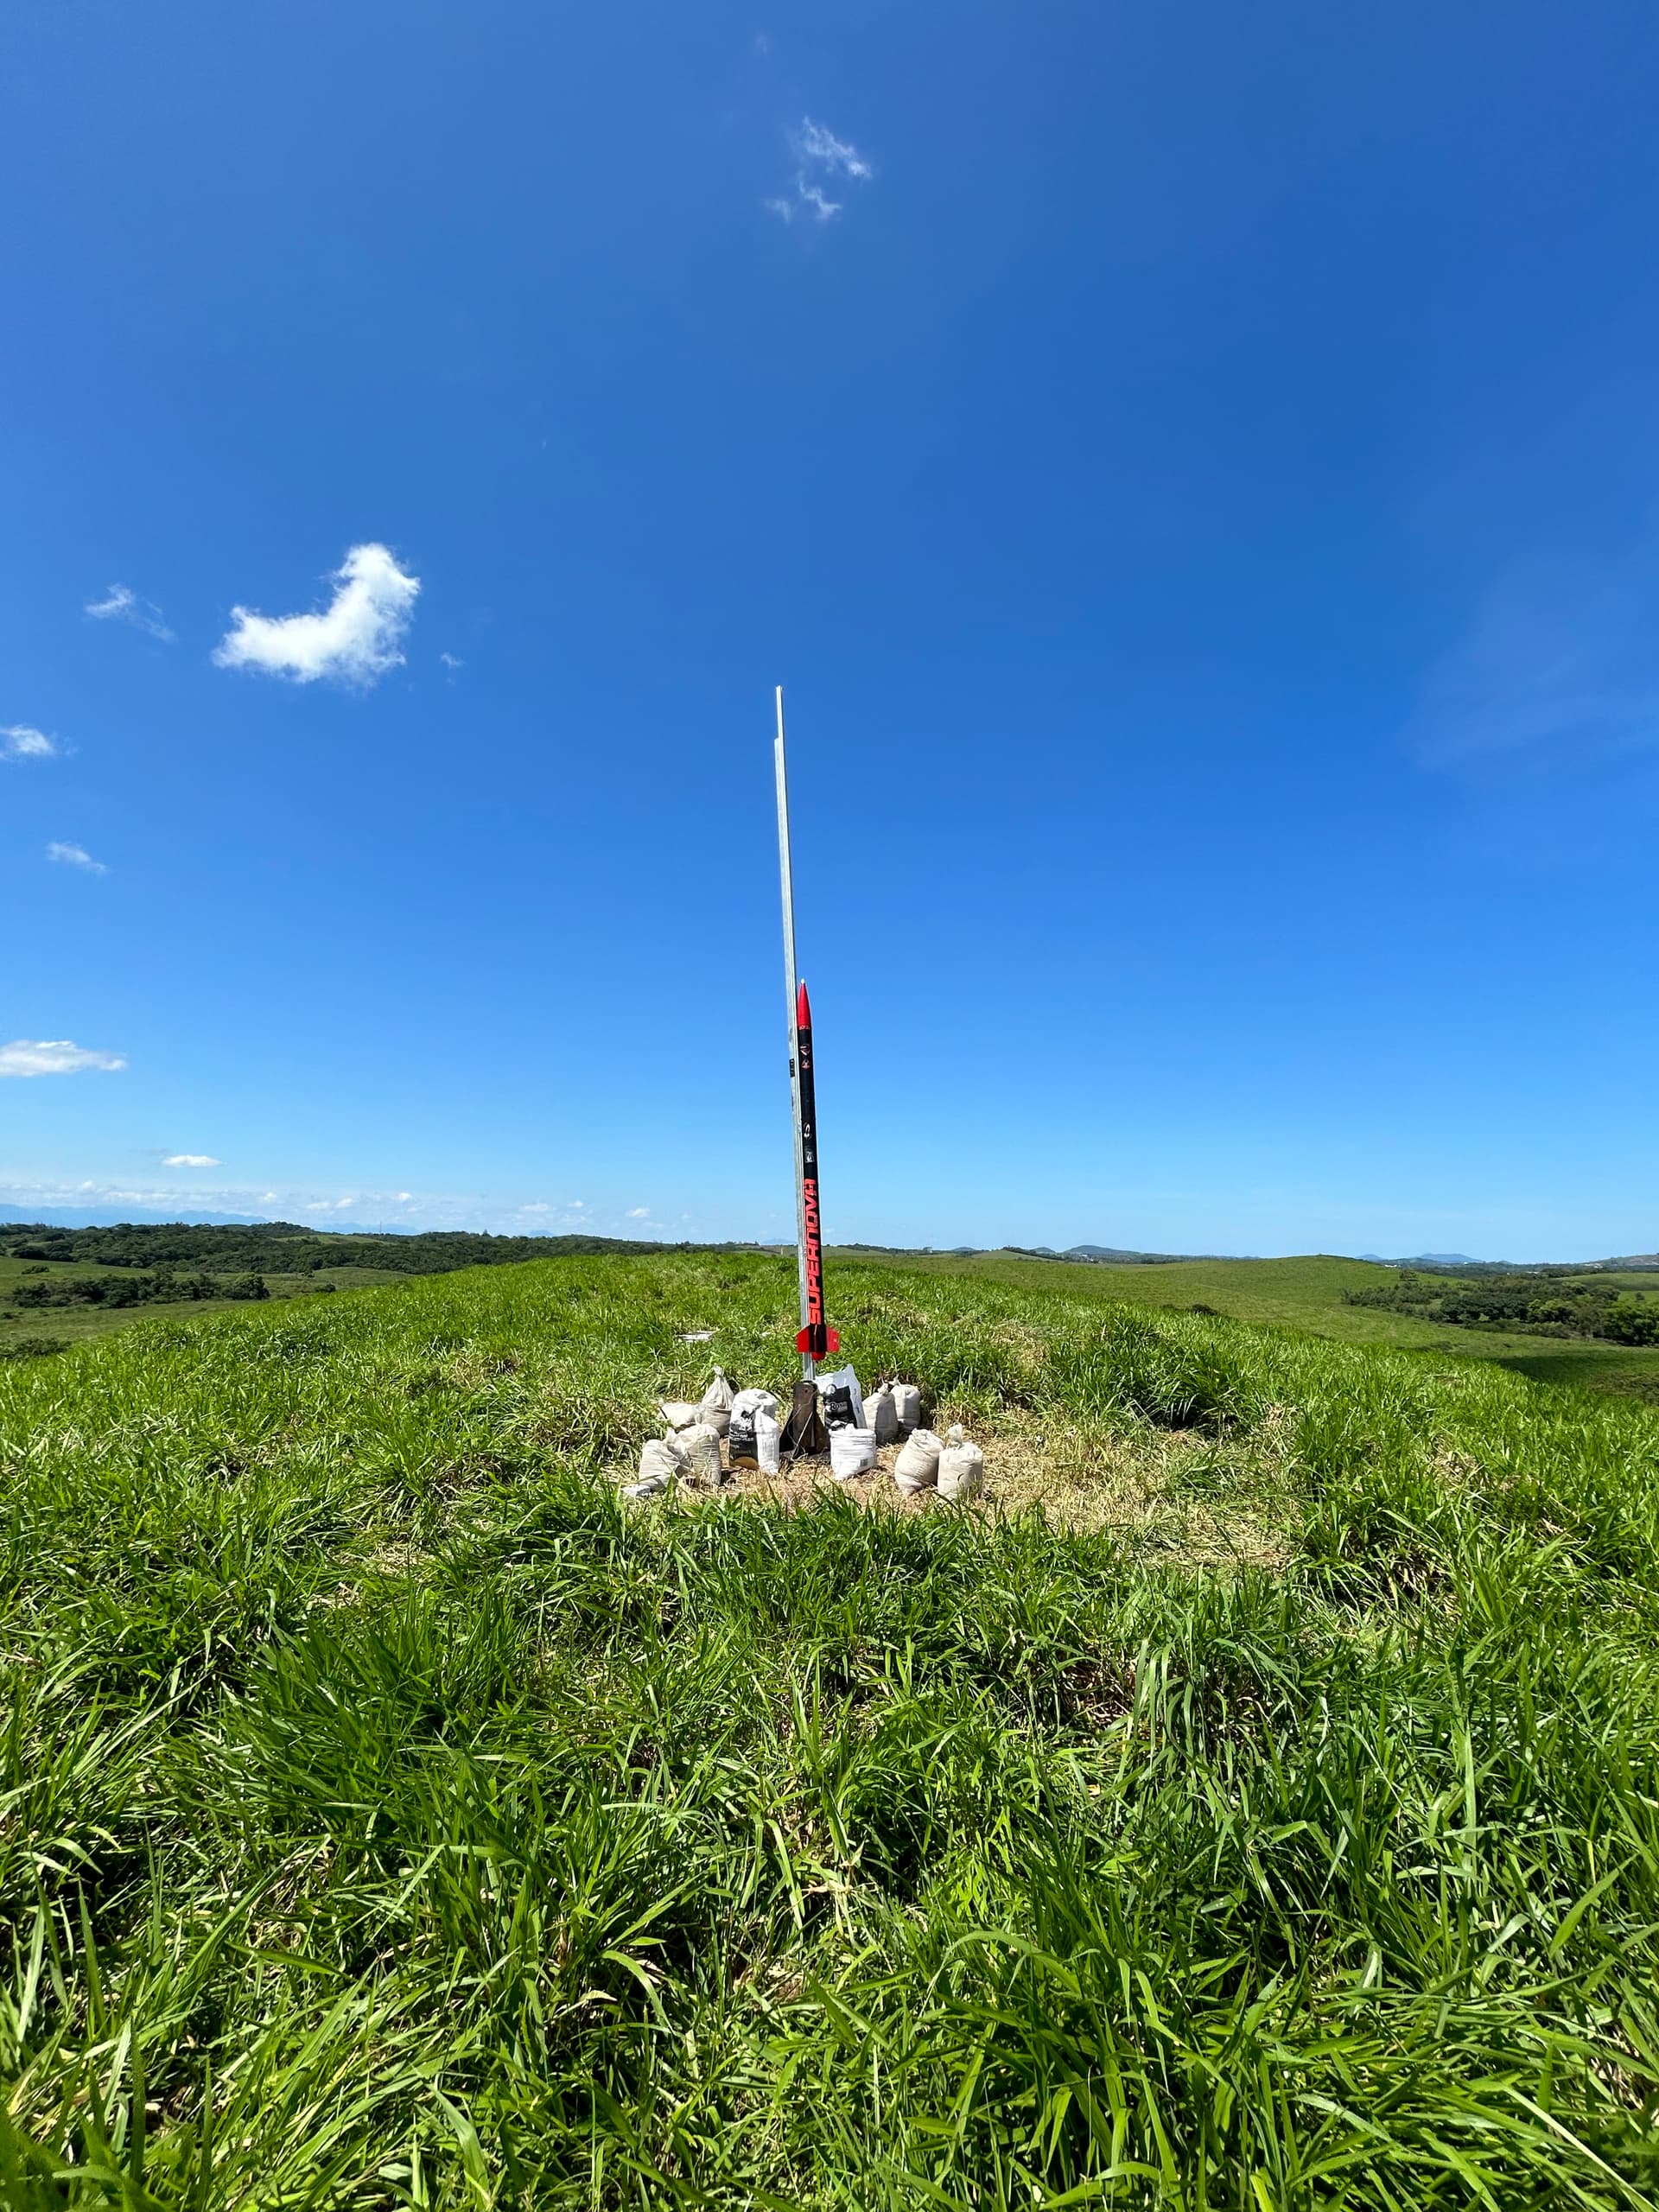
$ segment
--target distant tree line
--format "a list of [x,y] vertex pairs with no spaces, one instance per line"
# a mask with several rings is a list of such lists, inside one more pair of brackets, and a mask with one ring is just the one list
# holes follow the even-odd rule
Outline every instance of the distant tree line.
[[637,1254],[714,1249],[757,1249],[753,1245],[704,1246],[646,1243],[578,1234],[557,1236],[503,1236],[463,1231],[416,1233],[327,1232],[299,1224],[281,1222],[248,1225],[125,1224],[72,1230],[41,1224],[11,1224],[0,1230],[0,1252],[19,1259],[137,1268],[193,1267],[263,1274],[300,1274],[354,1266],[419,1275],[482,1265],[512,1263],[572,1254]]
[[260,1300],[270,1297],[269,1287],[257,1273],[235,1276],[176,1274],[169,1271],[54,1278],[19,1282],[12,1294],[12,1304],[20,1308],[64,1307],[79,1305],[124,1307],[158,1303],[192,1302],[213,1300]]
[[1495,1329],[1559,1338],[1586,1338],[1631,1345],[1659,1345],[1659,1306],[1646,1293],[1624,1291],[1617,1286],[1539,1269],[1464,1281],[1403,1270],[1395,1282],[1372,1288],[1348,1289],[1342,1294],[1344,1303],[1408,1313],[1423,1319],[1474,1328]]

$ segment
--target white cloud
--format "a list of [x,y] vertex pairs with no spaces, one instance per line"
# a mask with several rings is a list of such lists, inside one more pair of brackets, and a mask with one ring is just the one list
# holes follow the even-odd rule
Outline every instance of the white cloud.
[[0,726],[0,760],[15,760],[26,759],[54,757],[60,751],[58,741],[50,735],[29,725]]
[[788,224],[802,215],[822,226],[842,213],[844,202],[830,197],[824,183],[842,177],[857,183],[869,182],[874,174],[873,165],[852,145],[810,117],[804,117],[798,127],[789,135],[796,162],[792,195],[772,196],[763,204]]
[[161,641],[174,642],[175,634],[166,624],[160,609],[152,603],[139,598],[128,586],[118,582],[111,584],[105,600],[87,603],[83,612],[92,619],[122,621]]
[[439,653],[438,658],[441,664],[447,671],[452,672],[466,665],[463,659],[444,650]]
[[0,1077],[22,1077],[73,1073],[92,1070],[113,1071],[126,1068],[128,1063],[123,1056],[79,1047],[72,1040],[35,1040],[19,1039],[0,1046]]
[[625,1218],[643,1220],[648,1218],[650,1211],[647,1206],[642,1205],[628,1210]]
[[213,654],[214,664],[226,668],[252,668],[304,683],[321,679],[366,687],[404,660],[401,649],[421,581],[401,569],[385,545],[372,543],[353,546],[329,580],[335,587],[334,598],[323,611],[272,619],[240,606],[232,608],[232,627]]
[[809,118],[804,118],[795,138],[796,149],[803,160],[823,167],[829,174],[842,174],[860,181],[870,181],[874,170],[850,143],[838,139],[830,130]]
[[205,1168],[216,1166],[223,1164],[219,1159],[210,1155],[181,1153],[165,1156],[162,1162],[164,1166],[175,1167]]
[[103,874],[108,872],[106,865],[96,860],[78,843],[53,841],[47,845],[46,855],[48,861],[93,873]]
[[792,222],[798,214],[807,213],[821,224],[830,221],[842,212],[843,202],[830,200],[819,186],[808,182],[803,175],[796,180],[797,196],[793,200],[781,197],[770,198],[765,204],[768,211],[777,213],[786,222]]

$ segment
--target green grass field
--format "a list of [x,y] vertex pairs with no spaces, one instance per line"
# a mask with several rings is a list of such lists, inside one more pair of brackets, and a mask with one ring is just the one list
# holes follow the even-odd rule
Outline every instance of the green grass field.
[[0,1781],[0,2201],[8,2209],[412,2207],[1183,2208],[1189,2212],[1649,2205],[1659,2186],[1659,1414],[1635,1401],[1540,1387],[1494,1364],[1103,1301],[1096,1277],[832,1265],[830,1307],[861,1369],[901,1368],[985,1444],[991,1495],[977,1510],[887,1510],[830,1493],[801,1511],[715,1496],[632,1510],[616,1497],[660,1395],[696,1395],[714,1357],[736,1381],[784,1384],[793,1369],[791,1264],[728,1255],[552,1261],[131,1326],[60,1356],[0,1366],[6,1734]]
[[[210,1300],[111,1307],[96,1305],[75,1305],[20,1310],[8,1302],[16,1285],[31,1279],[65,1280],[98,1276],[118,1279],[125,1270],[92,1263],[24,1261],[0,1253],[0,1360],[30,1356],[44,1346],[53,1349],[79,1344],[157,1316],[200,1316],[237,1302]],[[398,1272],[349,1265],[302,1274],[270,1274],[264,1277],[271,1299],[285,1299],[404,1281]]]
[[[1030,1260],[1007,1253],[967,1255],[906,1255],[904,1266],[946,1274],[963,1274],[1075,1297],[1181,1308],[1200,1303],[1233,1319],[1300,1329],[1348,1343],[1385,1344],[1489,1360],[1536,1380],[1637,1395],[1659,1403],[1659,1350],[1446,1325],[1384,1310],[1344,1306],[1341,1293],[1397,1280],[1398,1270],[1328,1255],[1278,1260],[1200,1260],[1119,1266]],[[1655,1273],[1599,1275],[1596,1280],[1638,1291],[1659,1287]],[[844,1259],[880,1262],[859,1248],[847,1248]]]

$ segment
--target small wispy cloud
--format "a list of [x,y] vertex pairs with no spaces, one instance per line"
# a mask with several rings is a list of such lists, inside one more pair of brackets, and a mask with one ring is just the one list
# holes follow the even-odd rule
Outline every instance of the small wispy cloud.
[[1643,556],[1626,566],[1558,558],[1518,562],[1494,581],[1473,608],[1462,634],[1431,669],[1408,733],[1421,753],[1445,767],[1502,755],[1537,760],[1567,753],[1584,762],[1659,746],[1659,640],[1651,620],[1659,563]]
[[211,1155],[181,1153],[163,1156],[162,1166],[198,1169],[215,1167],[222,1164],[220,1159]]
[[46,846],[46,856],[49,861],[100,874],[108,873],[105,864],[94,859],[86,849],[78,843],[54,841]]
[[79,1046],[70,1040],[35,1040],[19,1038],[0,1046],[0,1077],[24,1077],[72,1074],[88,1071],[118,1071],[129,1065],[123,1056]]
[[809,118],[804,118],[795,137],[795,145],[803,160],[820,166],[832,175],[840,174],[857,181],[868,181],[874,174],[873,167],[850,143],[839,139],[832,131]]
[[127,586],[118,582],[111,584],[104,599],[86,603],[83,612],[93,620],[118,621],[136,628],[162,642],[175,642],[175,633],[167,626],[160,608],[141,597]]
[[452,672],[462,667],[465,664],[461,658],[445,651],[439,653],[438,658],[441,664],[448,671]]
[[827,188],[842,179],[858,185],[870,181],[875,174],[873,165],[855,146],[810,117],[804,117],[799,125],[788,135],[796,165],[791,192],[770,198],[763,204],[787,224],[803,217],[822,226],[841,214],[845,202],[830,197]]
[[55,757],[61,750],[58,741],[50,734],[28,725],[0,726],[0,760],[16,760]]
[[328,580],[335,588],[328,607],[320,611],[272,619],[240,606],[232,608],[232,626],[212,657],[219,667],[254,669],[301,683],[327,679],[365,689],[404,660],[401,645],[410,621],[421,581],[401,569],[386,545],[370,542],[353,547]]
[[627,1210],[625,1218],[644,1220],[649,1218],[650,1210],[648,1206],[641,1205]]

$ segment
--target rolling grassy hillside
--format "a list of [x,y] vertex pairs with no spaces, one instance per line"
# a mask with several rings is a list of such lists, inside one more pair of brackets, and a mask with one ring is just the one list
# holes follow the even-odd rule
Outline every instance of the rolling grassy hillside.
[[[203,1313],[243,1300],[251,1280],[267,1298],[286,1299],[397,1281],[410,1276],[582,1253],[614,1252],[632,1255],[678,1248],[576,1234],[555,1236],[503,1236],[458,1231],[404,1233],[319,1230],[294,1224],[129,1223],[67,1227],[44,1223],[0,1223],[0,1360],[47,1355],[158,1314]],[[41,1287],[54,1294],[76,1287],[100,1287],[115,1298],[30,1300]],[[154,1297],[132,1298],[134,1290],[155,1288]],[[193,1291],[188,1300],[177,1295],[183,1284]],[[174,1278],[162,1292],[158,1277]]]
[[[1232,1318],[1297,1328],[1349,1342],[1383,1344],[1492,1360],[1532,1378],[1641,1396],[1659,1404],[1659,1350],[1435,1325],[1409,1314],[1344,1306],[1342,1293],[1399,1281],[1399,1271],[1375,1263],[1325,1255],[1276,1260],[1144,1261],[1124,1266],[1037,1260],[1014,1254],[925,1255],[839,1247],[835,1256],[844,1262],[963,1274],[1076,1297],[1184,1309],[1200,1305]],[[25,1281],[99,1276],[113,1281],[130,1268],[165,1265],[229,1277],[257,1270],[274,1300],[399,1281],[409,1274],[451,1271],[486,1255],[493,1265],[603,1249],[632,1258],[674,1248],[580,1236],[544,1239],[436,1235],[423,1236],[338,1235],[277,1224],[273,1228],[135,1228],[49,1232],[48,1239],[72,1256],[29,1262],[0,1249],[0,1361],[84,1341],[156,1314],[179,1314],[175,1303],[115,1306],[94,1304],[20,1310],[13,1294]],[[1652,1294],[1656,1275],[1597,1274],[1594,1281]],[[15,1228],[5,1232],[13,1245],[34,1241]],[[713,1257],[754,1248],[704,1248]],[[208,1299],[188,1308],[197,1315],[215,1306]]]
[[[1344,1306],[1341,1293],[1400,1280],[1397,1268],[1326,1255],[1277,1260],[1196,1260],[1125,1265],[1033,1260],[1004,1252],[967,1255],[906,1255],[904,1266],[947,1274],[963,1274],[1077,1298],[1180,1308],[1201,1304],[1236,1319],[1293,1327],[1353,1344],[1386,1344],[1488,1360],[1534,1379],[1637,1395],[1659,1402],[1659,1350],[1448,1326],[1380,1309]],[[1595,1274],[1594,1281],[1649,1293],[1659,1287],[1655,1274]],[[854,1262],[880,1262],[861,1248],[844,1248],[839,1256]]]
[[740,1382],[790,1376],[792,1268],[766,1256],[554,1260],[133,1329],[0,1374],[6,1732],[0,1774],[0,2202],[10,2207],[616,2206],[1406,2208],[1646,2205],[1659,2190],[1659,1416],[1639,1404],[1542,1389],[1486,1363],[1422,1358],[931,1269],[836,1269],[831,1306],[861,1367],[899,1366],[985,1440],[994,1496],[982,1510],[859,1511],[836,1494],[801,1512],[713,1497],[633,1511],[615,1497],[658,1394],[696,1392],[713,1356]]

